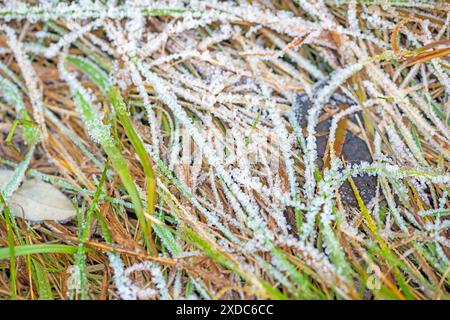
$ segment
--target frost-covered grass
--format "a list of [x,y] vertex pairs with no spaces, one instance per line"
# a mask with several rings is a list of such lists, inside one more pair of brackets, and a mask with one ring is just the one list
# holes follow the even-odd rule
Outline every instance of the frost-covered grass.
[[[449,5],[438,2],[433,6],[423,1],[251,1],[85,1],[2,1],[0,5],[0,168],[15,169],[8,182],[1,186],[0,247],[0,299],[450,299],[449,185],[450,151]],[[8,201],[27,177],[35,177],[58,187],[72,200],[78,216],[69,222],[46,221],[36,225],[12,216]],[[366,142],[372,162],[349,163],[341,153],[347,131]],[[369,201],[353,178],[364,175],[376,176],[376,196]],[[299,122],[296,94],[304,94],[308,106],[305,128]],[[352,206],[341,199],[340,187],[349,181],[358,205]],[[327,117],[332,122],[328,133],[320,132],[317,125]],[[318,148],[318,136],[329,134],[325,154]],[[317,166],[319,157],[327,165]]]

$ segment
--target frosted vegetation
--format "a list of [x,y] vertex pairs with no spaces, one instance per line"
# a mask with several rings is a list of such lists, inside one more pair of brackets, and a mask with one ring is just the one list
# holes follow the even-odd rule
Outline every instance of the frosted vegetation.
[[[0,298],[35,299],[450,299],[449,185],[450,144],[449,65],[450,22],[449,5],[417,1],[289,1],[49,1],[2,1],[0,7],[0,153],[1,169],[15,170],[1,184],[0,253]],[[57,215],[37,225],[40,208],[37,204],[32,223],[9,209],[12,200],[28,179],[42,180],[61,190],[72,203],[77,217],[63,224]],[[347,131],[365,142],[372,161],[348,163],[342,153]],[[363,176],[376,177],[375,196],[368,200],[353,179]],[[349,182],[357,205],[350,205],[341,199],[340,188]],[[320,151],[317,136],[328,135],[325,151]],[[325,118],[331,121],[326,134],[316,128]],[[299,109],[307,107],[305,119],[299,119]]]

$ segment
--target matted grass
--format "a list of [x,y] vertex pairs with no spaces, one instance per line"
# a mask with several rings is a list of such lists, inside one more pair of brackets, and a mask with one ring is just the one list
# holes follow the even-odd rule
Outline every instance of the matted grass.
[[[15,170],[11,179],[1,187],[0,246],[0,299],[449,299],[450,277],[449,203],[450,117],[449,43],[450,19],[448,4],[417,1],[222,1],[140,1],[104,1],[60,2],[57,6],[25,0],[22,5],[0,3],[0,169]],[[72,200],[77,217],[67,222],[44,221],[35,225],[14,216],[9,208],[11,198],[23,181],[31,177],[51,183]],[[372,162],[348,162],[343,151],[349,134],[365,143]],[[358,178],[376,176],[376,186],[370,199]],[[341,195],[344,182],[354,197],[353,205]]]

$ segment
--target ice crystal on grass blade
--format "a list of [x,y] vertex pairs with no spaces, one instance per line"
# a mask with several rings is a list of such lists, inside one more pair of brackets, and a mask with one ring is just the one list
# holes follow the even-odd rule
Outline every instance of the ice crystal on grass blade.
[[45,139],[46,137],[46,130],[44,116],[43,93],[38,83],[38,77],[33,67],[31,62],[24,51],[22,43],[18,41],[15,31],[7,25],[0,25],[0,29],[6,34],[8,44],[13,52],[19,66],[20,67],[26,83],[30,99],[33,106],[33,112],[34,120],[38,122]]
[[9,180],[1,187],[1,191],[2,195],[5,199],[9,199],[17,189],[23,181],[26,170],[27,170],[34,152],[36,146],[32,145],[25,158],[15,169]]
[[7,21],[14,19],[27,19],[31,22],[55,20],[61,17],[66,18],[78,19],[97,18],[104,18],[119,19],[136,16],[136,12],[140,12],[145,15],[159,15],[168,14],[177,15],[186,11],[176,6],[181,4],[177,1],[139,1],[135,4],[126,4],[117,6],[97,0],[80,0],[67,3],[63,2],[54,3],[53,1],[42,1],[36,5],[31,5],[21,1],[8,1],[7,4],[0,9],[0,16],[4,17]]
[[99,19],[82,27],[79,29],[67,34],[60,38],[60,39],[57,43],[53,44],[46,50],[44,54],[47,58],[51,58],[59,54],[61,49],[69,45],[84,34],[100,26],[103,21]]
[[113,270],[114,274],[114,282],[117,290],[121,298],[125,300],[136,300],[137,298],[136,289],[129,278],[125,274],[125,270],[123,262],[118,254],[109,253],[108,256],[110,265]]
[[[125,300],[131,300],[155,298],[159,294],[161,299],[169,299],[171,298],[168,292],[166,281],[159,267],[151,262],[146,262],[133,265],[125,269],[123,262],[119,255],[111,253],[108,253],[109,263],[114,272],[114,282],[121,298]],[[130,279],[130,275],[135,272],[141,272],[144,271],[150,271],[152,276],[152,281],[154,284],[155,288],[149,288],[141,287],[136,284]]]
[[21,113],[23,109],[24,111],[25,107],[23,100],[22,95],[16,85],[7,79],[3,77],[0,76],[1,97],[7,101],[10,105],[15,106],[17,114],[21,114]]
[[264,231],[265,227],[265,224],[258,214],[258,210],[249,198],[237,185],[226,171],[222,165],[220,159],[214,156],[214,152],[209,146],[192,123],[186,113],[179,105],[175,96],[167,90],[157,76],[147,68],[144,64],[137,62],[138,67],[149,83],[153,85],[161,100],[165,102],[171,109],[176,118],[184,125],[207,159],[211,166],[213,166],[225,183],[236,196],[241,203],[244,209],[249,212],[249,225],[252,229],[256,230],[261,242],[264,243],[268,239],[272,238],[273,236],[270,232]]
[[[76,98],[78,108],[81,115],[83,115],[88,131],[92,138],[96,143],[105,144],[109,144],[113,143],[110,136],[109,129],[108,125],[105,125],[95,111],[91,109],[91,105],[93,100],[89,91],[84,88],[77,80],[74,74],[68,72],[64,65],[65,55],[63,55],[59,64],[59,71],[62,78],[66,80],[73,94]],[[89,114],[92,115],[89,117],[85,117]]]
[[[152,280],[155,286],[158,290],[161,296],[160,298],[164,300],[170,299],[170,296],[167,287],[166,279],[162,273],[159,266],[151,262],[146,261],[146,262],[135,264],[126,269],[125,274],[127,276],[134,272],[139,271],[150,271],[152,276]],[[149,292],[146,294],[153,293],[154,295],[155,290]]]
[[73,265],[68,268],[67,271],[69,274],[69,276],[67,280],[67,286],[69,290],[74,292],[78,294],[79,293],[81,292],[81,273],[80,269],[78,265]]

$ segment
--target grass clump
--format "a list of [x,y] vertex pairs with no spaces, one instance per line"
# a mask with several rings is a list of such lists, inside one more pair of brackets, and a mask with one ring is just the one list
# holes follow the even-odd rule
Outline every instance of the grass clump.
[[[448,4],[395,1],[264,1],[183,1],[118,2],[112,7],[100,1],[65,2],[37,4],[33,1],[0,5],[0,166],[15,171],[1,186],[0,247],[0,299],[445,299],[450,298],[449,185],[450,138],[449,27]],[[49,182],[73,201],[78,218],[62,223],[50,220],[34,225],[10,213],[11,197],[28,176]],[[348,161],[348,136],[365,142],[371,161]],[[358,180],[365,175],[377,181],[370,198]],[[351,206],[342,193],[345,184],[355,201]]]

